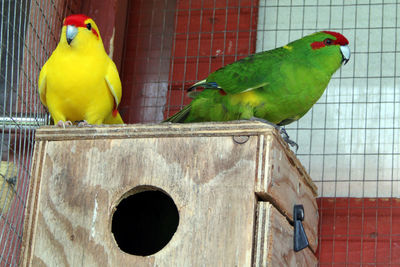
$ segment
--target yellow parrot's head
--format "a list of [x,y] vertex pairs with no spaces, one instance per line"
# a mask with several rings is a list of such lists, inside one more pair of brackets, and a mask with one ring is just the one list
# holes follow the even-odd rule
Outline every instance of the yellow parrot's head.
[[90,18],[84,15],[80,14],[70,15],[64,19],[61,37],[60,43],[70,46],[79,46],[83,43],[86,47],[89,44],[102,44],[102,40],[97,26],[94,21]]

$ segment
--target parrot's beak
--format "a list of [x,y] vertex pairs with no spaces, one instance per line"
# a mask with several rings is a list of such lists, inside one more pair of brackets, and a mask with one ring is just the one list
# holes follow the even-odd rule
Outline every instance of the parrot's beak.
[[340,49],[342,56],[342,64],[344,61],[344,65],[349,61],[350,57],[350,47],[349,49],[348,45],[342,45],[341,47],[340,45]]
[[68,25],[66,31],[66,39],[69,46],[70,44],[74,38],[77,34],[78,32],[78,28],[74,26],[70,25]]

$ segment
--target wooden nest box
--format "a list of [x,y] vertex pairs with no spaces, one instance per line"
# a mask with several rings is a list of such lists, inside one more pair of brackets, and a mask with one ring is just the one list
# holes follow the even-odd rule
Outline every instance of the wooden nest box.
[[[314,266],[318,263],[313,253],[317,247],[318,214],[316,200],[316,188],[298,160],[283,141],[275,129],[262,123],[241,121],[222,123],[162,124],[85,127],[45,127],[37,130],[20,265],[25,266]],[[303,204],[305,217],[302,223],[310,245],[297,253],[293,249],[293,209],[296,204]]]

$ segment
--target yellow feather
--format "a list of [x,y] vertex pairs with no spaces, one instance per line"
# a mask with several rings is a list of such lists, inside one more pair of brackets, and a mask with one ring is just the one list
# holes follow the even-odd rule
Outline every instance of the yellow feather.
[[256,106],[260,104],[261,103],[259,95],[256,94],[255,91],[248,91],[242,93],[231,95],[231,103],[234,105],[241,104],[245,104],[253,106]]
[[[120,79],[114,63],[105,52],[100,33],[98,37],[85,27],[77,27],[78,32],[69,45],[66,38],[66,30],[67,26],[63,26],[60,41],[53,53],[43,67],[39,76],[39,92],[41,101],[49,110],[55,124],[59,121],[73,121],[85,120],[90,124],[99,124],[106,123],[111,119],[105,119],[111,116],[114,106],[114,100],[117,106],[121,100],[122,92]],[[88,19],[84,23],[90,23],[93,29],[99,32],[94,20]],[[123,123],[118,113],[117,121]]]
[[46,94],[46,63],[42,68],[39,75],[39,79],[38,84],[39,88],[39,93],[40,99],[44,106],[47,107]]
[[294,48],[291,46],[286,45],[284,46],[283,47],[283,48],[289,50],[290,51]]
[[115,117],[111,114],[110,114],[105,118],[104,123],[107,124],[124,124],[124,123],[119,113],[119,111]]

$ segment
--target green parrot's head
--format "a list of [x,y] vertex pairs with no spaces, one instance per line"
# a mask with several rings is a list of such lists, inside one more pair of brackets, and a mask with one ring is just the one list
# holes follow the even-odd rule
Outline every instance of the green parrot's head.
[[350,50],[348,46],[349,42],[343,35],[337,32],[327,31],[323,31],[321,32],[317,32],[290,43],[285,47],[293,50],[302,54],[306,55],[308,62],[315,63],[316,66],[320,66],[325,68],[332,73],[333,73],[340,67],[342,63],[346,64],[350,58]]

